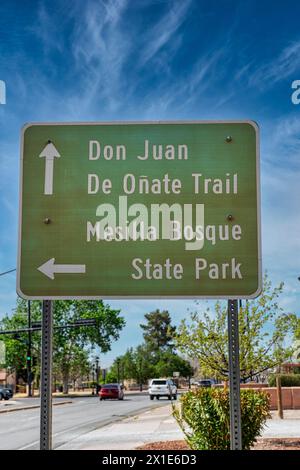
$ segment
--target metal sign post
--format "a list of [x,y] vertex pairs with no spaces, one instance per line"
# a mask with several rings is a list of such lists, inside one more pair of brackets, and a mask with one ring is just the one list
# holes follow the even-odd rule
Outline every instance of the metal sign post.
[[52,301],[48,300],[43,300],[42,334],[41,377],[41,403],[40,426],[40,450],[51,450],[52,446]]
[[238,316],[238,300],[228,300],[228,336],[229,358],[229,374],[230,396],[230,446],[231,450],[242,450],[242,445],[241,419],[240,398],[240,374],[239,351],[239,339]]
[[28,397],[32,397],[32,373],[31,368],[32,360],[31,356],[32,352],[31,351],[32,347],[31,340],[31,304],[29,299],[28,301],[28,329],[28,338],[27,359],[27,375],[28,393]]

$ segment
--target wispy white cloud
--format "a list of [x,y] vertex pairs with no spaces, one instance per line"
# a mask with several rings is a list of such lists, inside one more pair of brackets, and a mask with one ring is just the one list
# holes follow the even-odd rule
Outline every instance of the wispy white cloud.
[[280,144],[284,147],[288,147],[289,151],[294,149],[300,151],[300,119],[299,115],[291,115],[287,117],[281,118],[280,117],[280,121],[276,124],[274,135],[274,140],[276,146]]
[[174,80],[166,82],[162,81],[159,87],[154,90],[150,90],[145,98],[147,113],[147,118],[151,119],[170,113],[174,117],[175,113],[179,114],[183,111],[189,110],[193,112],[197,106],[198,113],[207,112],[207,104],[210,103],[210,109],[216,106],[219,100],[219,95],[214,94],[214,84],[221,79],[223,72],[223,68],[221,65],[222,59],[224,65],[226,61],[227,45],[217,48],[202,55],[187,73],[183,74],[180,78],[176,77]]
[[300,65],[300,41],[296,41],[284,48],[276,58],[266,62],[251,73],[249,68],[244,70],[244,77],[247,73],[248,78],[248,82],[250,86],[262,88],[270,86],[279,81],[281,81],[289,77],[299,69]]
[[[55,49],[61,52],[63,51],[63,41],[57,37],[61,24],[57,24],[53,19],[46,8],[45,4],[41,1],[37,10],[37,18],[34,26],[28,28],[31,32],[35,34],[38,39],[42,44],[44,49],[44,53],[48,53],[50,50]],[[62,16],[61,19],[65,19]]]
[[128,0],[111,0],[107,2],[97,2],[89,0],[85,3],[85,7],[81,21],[78,21],[74,30],[73,37],[72,53],[74,57],[76,70],[81,73],[81,90],[79,99],[80,103],[72,97],[74,109],[78,104],[82,110],[82,107],[90,107],[97,95],[98,99],[106,100],[105,104],[113,109],[118,106],[118,98],[119,90],[123,82],[121,73],[123,65],[126,61],[130,48],[127,39],[120,26],[123,13],[128,4]]
[[[271,163],[284,166],[287,171],[291,167],[300,169],[300,118],[297,112],[294,114],[290,114],[286,116],[282,116],[278,119],[273,121],[267,132],[266,139],[266,151],[265,155],[267,160]],[[277,171],[275,167],[273,171]]]
[[[284,116],[266,137],[268,144],[264,146],[262,154],[262,200],[263,258],[264,266],[272,270],[272,273],[282,280],[289,279],[294,282],[300,273],[299,259],[300,247],[300,214],[299,210],[300,192],[300,161],[299,156],[300,142],[298,142],[298,154],[297,158],[291,150],[294,145],[295,136],[299,125],[296,120]],[[289,298],[290,292],[284,294]]]
[[180,0],[171,4],[169,9],[165,15],[148,31],[147,30],[143,38],[143,42],[146,46],[142,49],[142,53],[140,59],[140,65],[144,65],[148,62],[161,51],[161,49],[169,43],[172,38],[173,41],[175,35],[184,22],[191,5],[191,0],[186,0],[184,1]]

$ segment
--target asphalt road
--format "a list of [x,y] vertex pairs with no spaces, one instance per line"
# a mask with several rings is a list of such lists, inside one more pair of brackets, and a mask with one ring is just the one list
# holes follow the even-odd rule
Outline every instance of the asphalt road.
[[[129,396],[125,397],[124,401],[112,400],[99,401],[97,397],[81,397],[71,399],[72,403],[53,407],[53,447],[54,449],[77,438],[81,435],[105,425],[150,408],[165,405],[169,401],[165,399],[150,401],[147,395],[140,396]],[[0,450],[35,449],[39,449],[39,425],[40,413],[39,409],[30,409],[32,410],[15,411],[0,414]],[[22,404],[31,404],[38,403],[38,399],[32,399],[27,402],[26,399],[21,399]]]

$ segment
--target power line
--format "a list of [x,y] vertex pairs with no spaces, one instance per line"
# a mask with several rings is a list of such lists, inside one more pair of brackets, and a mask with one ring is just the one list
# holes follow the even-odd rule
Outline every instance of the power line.
[[15,268],[13,269],[12,269],[2,273],[0,273],[0,276],[2,276],[9,273],[16,271],[16,268]]

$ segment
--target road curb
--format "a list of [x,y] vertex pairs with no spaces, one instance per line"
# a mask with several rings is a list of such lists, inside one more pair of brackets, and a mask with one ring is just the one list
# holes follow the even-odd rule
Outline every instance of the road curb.
[[[0,409],[0,414],[3,413],[4,413],[27,410],[40,408],[40,405],[27,405],[29,406],[25,406],[16,408],[9,408],[1,410]],[[72,404],[74,402],[70,400],[67,401],[64,401],[60,403],[53,403],[53,406],[56,406],[68,404]]]

